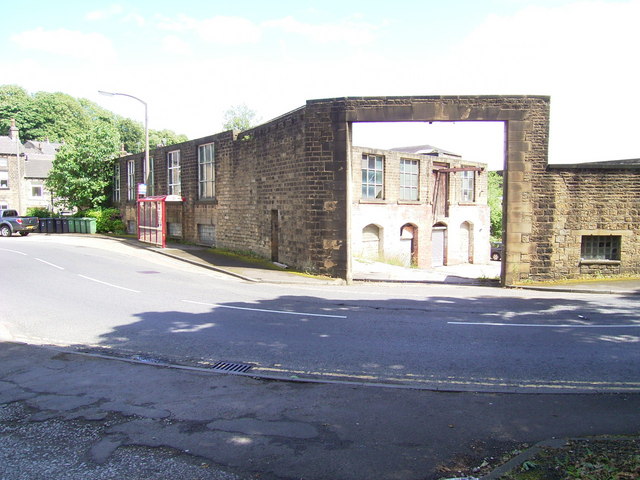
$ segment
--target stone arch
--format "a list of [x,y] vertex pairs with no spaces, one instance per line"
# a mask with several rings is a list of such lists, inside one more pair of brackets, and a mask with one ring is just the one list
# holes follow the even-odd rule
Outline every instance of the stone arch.
[[460,242],[459,245],[460,257],[463,263],[474,263],[473,251],[474,239],[474,231],[473,222],[465,221],[460,224],[460,229],[459,238]]
[[[337,171],[348,164],[350,147],[351,127],[354,122],[431,122],[496,121],[505,123],[504,217],[504,260],[502,264],[502,285],[510,285],[529,277],[532,265],[531,260],[535,248],[545,248],[534,241],[539,237],[533,207],[540,194],[533,190],[532,178],[542,177],[547,168],[550,97],[546,96],[513,95],[509,96],[489,95],[481,96],[348,97],[329,99],[307,101],[305,119],[312,119],[314,127],[324,121],[328,127],[325,138],[314,130],[314,139],[332,138],[332,144],[328,145],[318,140],[316,149],[333,156]],[[348,230],[346,223],[343,228],[336,228],[335,232],[344,233],[345,250],[337,250],[333,254],[337,257],[343,254],[349,256]],[[351,194],[348,188],[337,191],[346,206]],[[350,261],[343,264],[347,280],[351,277]]]
[[448,235],[446,222],[438,222],[433,225],[431,233],[431,264],[433,267],[447,265],[447,245]]
[[418,227],[411,223],[405,223],[400,229],[400,239],[402,252],[406,255],[408,262],[408,266],[416,266],[418,263],[418,252],[419,248],[418,235]]
[[374,259],[378,259],[382,256],[383,250],[382,248],[383,228],[375,224],[369,224],[362,229],[362,241],[361,250],[363,258]]

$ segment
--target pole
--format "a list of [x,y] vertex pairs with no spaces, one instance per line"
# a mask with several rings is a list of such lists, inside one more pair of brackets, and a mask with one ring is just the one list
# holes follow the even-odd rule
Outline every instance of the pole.
[[99,91],[100,94],[108,96],[125,96],[133,99],[143,104],[145,113],[145,142],[144,177],[144,181],[147,187],[147,195],[153,195],[153,185],[151,185],[151,173],[149,153],[149,140],[148,117],[148,106],[146,102],[139,98],[129,94],[103,91]]

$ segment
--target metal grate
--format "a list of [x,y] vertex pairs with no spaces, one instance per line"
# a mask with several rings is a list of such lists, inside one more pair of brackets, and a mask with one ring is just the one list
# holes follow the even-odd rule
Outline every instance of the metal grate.
[[242,373],[246,372],[252,368],[252,365],[237,363],[226,362],[220,361],[213,365],[212,369],[219,371],[237,373]]

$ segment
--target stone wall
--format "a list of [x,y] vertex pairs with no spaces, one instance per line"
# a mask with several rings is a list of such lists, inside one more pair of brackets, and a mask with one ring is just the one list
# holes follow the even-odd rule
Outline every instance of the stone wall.
[[[640,275],[640,165],[623,167],[613,162],[599,162],[591,165],[587,164],[564,166],[550,165],[533,187],[536,194],[534,233],[532,237],[535,247],[529,279],[537,281],[557,280],[599,276]],[[582,237],[587,235],[608,236],[620,236],[621,243],[620,260],[585,260],[581,258]]]
[[[279,244],[275,256],[281,262],[348,279],[351,275],[351,208],[352,196],[350,154],[351,122],[430,121],[502,121],[505,125],[507,175],[505,181],[506,225],[503,282],[509,284],[528,277],[532,262],[533,176],[543,172],[546,167],[549,105],[549,97],[509,96],[435,96],[431,97],[385,97],[343,98],[308,101],[304,107],[241,134],[236,138],[229,132],[154,150],[156,194],[166,193],[166,153],[177,148],[181,151],[183,203],[169,206],[168,217],[181,222],[181,237],[188,241],[198,241],[198,224],[205,222],[215,230],[214,244],[236,250],[250,250],[266,257],[274,257],[273,244]],[[214,203],[197,201],[197,145],[213,140],[216,147],[217,194]],[[126,201],[126,159],[135,157],[137,164],[136,177],[142,179],[142,155],[121,158],[122,211],[126,217],[135,212]]]

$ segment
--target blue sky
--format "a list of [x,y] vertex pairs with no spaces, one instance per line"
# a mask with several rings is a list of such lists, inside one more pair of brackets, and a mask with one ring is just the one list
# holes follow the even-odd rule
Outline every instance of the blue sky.
[[[124,92],[143,98],[149,105],[150,128],[168,128],[193,138],[220,131],[225,109],[244,102],[264,121],[303,105],[307,99],[375,95],[428,95],[523,94],[551,96],[550,160],[555,163],[640,157],[637,138],[640,101],[637,86],[637,21],[640,16],[640,0],[598,1],[505,0],[341,1],[164,1],[99,2],[85,1],[21,1],[4,8],[2,22],[3,66],[0,72],[0,84],[18,84],[30,91],[60,91],[94,101],[115,112],[142,121],[142,106],[128,98],[99,96],[97,90]],[[498,124],[402,124],[356,128],[356,143],[384,148],[412,144],[432,144],[499,168],[502,160],[502,126]]]

